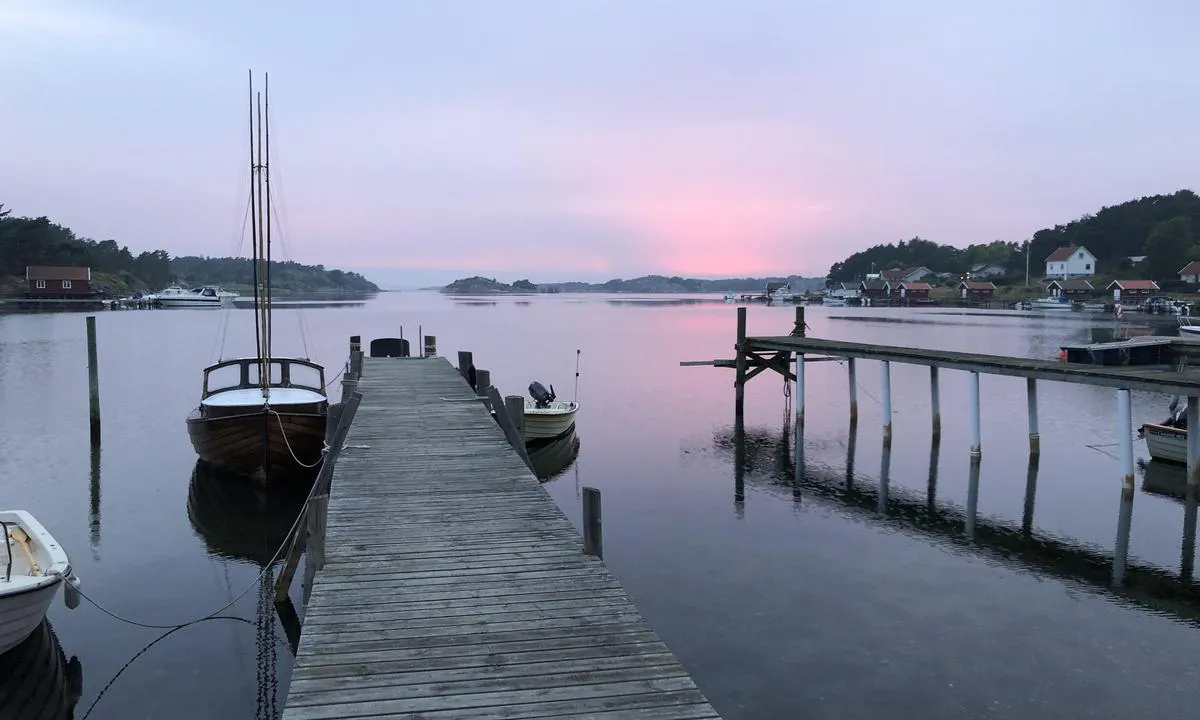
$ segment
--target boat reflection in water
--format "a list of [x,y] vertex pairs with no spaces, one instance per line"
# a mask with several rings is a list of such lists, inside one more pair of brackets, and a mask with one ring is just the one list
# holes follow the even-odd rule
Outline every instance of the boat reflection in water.
[[526,451],[535,474],[540,481],[544,482],[552,479],[566,472],[576,460],[581,445],[573,423],[566,432],[554,438],[533,441],[526,443]]
[[48,620],[43,620],[25,640],[0,656],[0,720],[69,720],[75,717],[75,707],[82,693],[82,671],[80,661],[74,655],[68,660]]
[[244,478],[198,459],[194,469],[189,487],[187,510],[190,524],[213,556],[251,563],[261,567],[266,566],[283,543],[305,502],[311,483],[264,486],[246,482]]

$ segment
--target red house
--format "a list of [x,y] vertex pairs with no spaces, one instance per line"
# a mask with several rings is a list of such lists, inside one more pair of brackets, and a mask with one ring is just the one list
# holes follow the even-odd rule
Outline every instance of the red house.
[[92,286],[92,275],[89,267],[60,266],[26,266],[27,292],[31,297],[89,296],[96,292]]
[[925,282],[903,282],[899,284],[899,297],[912,301],[928,300],[932,288],[930,284]]
[[1148,297],[1160,289],[1156,282],[1149,280],[1115,280],[1105,288],[1111,291],[1114,301],[1129,300]]
[[993,297],[997,287],[991,281],[962,281],[957,287],[960,294],[960,298],[969,302],[983,302],[990,301]]
[[1047,284],[1047,289],[1052,297],[1064,296],[1073,300],[1078,300],[1082,301],[1090,298],[1095,294],[1095,289],[1090,282],[1085,279],[1077,278],[1076,279],[1060,280],[1054,280]]

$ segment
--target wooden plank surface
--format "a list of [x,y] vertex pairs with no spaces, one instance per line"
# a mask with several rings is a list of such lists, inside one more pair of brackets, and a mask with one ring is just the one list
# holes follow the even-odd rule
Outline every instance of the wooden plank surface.
[[[1174,366],[1105,366],[1037,359],[982,354],[789,336],[747,337],[745,349],[749,351],[772,352],[784,351],[823,354],[838,357],[868,359],[929,366],[977,372],[987,374],[1032,378],[1053,381],[1187,395],[1200,395],[1200,370],[1188,369],[1179,373]],[[1173,337],[1173,345],[1187,346]]]
[[601,561],[583,554],[581,536],[507,442],[504,434],[455,369],[443,359],[367,358],[357,389],[364,395],[334,471],[328,509],[325,567],[315,575],[283,719],[420,718],[427,720],[549,718],[693,720],[720,718],[668,648],[663,644]]

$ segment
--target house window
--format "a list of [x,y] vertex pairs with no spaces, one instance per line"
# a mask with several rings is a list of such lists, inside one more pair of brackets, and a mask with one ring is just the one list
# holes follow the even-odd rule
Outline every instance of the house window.
[[68,280],[63,280],[62,283],[62,288],[65,289],[71,289],[72,285],[72,281]]
[[1081,251],[1080,251],[1077,256],[1081,260],[1084,256],[1083,252]]
[[1092,268],[1091,264],[1089,263],[1087,264],[1085,264],[1085,270],[1090,271]]
[[45,289],[46,285],[45,281],[43,280],[37,280],[34,286],[38,289]]

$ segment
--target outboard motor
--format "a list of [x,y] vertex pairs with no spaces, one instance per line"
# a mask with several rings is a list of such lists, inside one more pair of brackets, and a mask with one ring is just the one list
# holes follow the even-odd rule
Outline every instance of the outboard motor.
[[556,396],[553,389],[553,385],[551,384],[549,391],[538,381],[532,381],[528,388],[530,395],[535,402],[535,406],[539,408],[547,408],[549,404],[555,400]]

